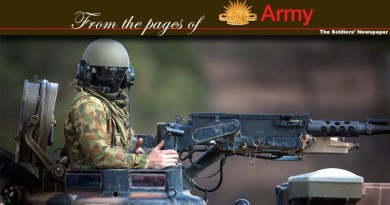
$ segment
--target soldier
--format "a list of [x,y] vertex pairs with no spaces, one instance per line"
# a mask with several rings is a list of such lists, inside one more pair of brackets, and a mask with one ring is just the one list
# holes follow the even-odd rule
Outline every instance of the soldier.
[[134,133],[129,124],[129,113],[126,108],[128,101],[128,97],[122,89],[131,88],[133,69],[130,65],[130,60],[127,52],[123,45],[116,41],[109,39],[100,39],[89,44],[85,50],[82,59],[78,65],[76,78],[78,91],[70,108],[65,124],[64,129],[66,148],[67,153],[70,159],[70,163],[73,168],[153,168],[160,169],[175,165],[177,161],[178,155],[175,150],[161,150],[164,144],[163,140],[151,151],[149,155],[145,155],[141,147],[142,139],[137,140],[136,144],[133,149],[133,152],[129,153]]

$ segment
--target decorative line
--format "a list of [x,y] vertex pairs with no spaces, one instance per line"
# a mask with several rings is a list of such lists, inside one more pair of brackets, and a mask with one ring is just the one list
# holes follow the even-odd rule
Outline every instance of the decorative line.
[[[249,30],[247,31],[266,30],[281,30],[279,31],[288,30],[390,30],[390,27],[386,28],[364,28],[366,27],[360,28],[357,27],[353,28],[332,28],[325,27],[321,28],[197,28],[196,30],[208,31],[206,30],[214,31],[229,31],[229,30],[233,31],[237,30],[238,31],[242,31]],[[92,31],[126,31],[139,30],[143,30],[146,28],[133,28],[129,29],[123,28],[84,28],[75,29],[69,28],[0,28],[0,31],[13,31],[11,30],[18,31],[28,30],[30,31],[34,30],[41,31]],[[173,29],[168,28],[167,30],[193,30],[193,28],[189,28]],[[164,30],[161,28],[149,28],[146,30]]]

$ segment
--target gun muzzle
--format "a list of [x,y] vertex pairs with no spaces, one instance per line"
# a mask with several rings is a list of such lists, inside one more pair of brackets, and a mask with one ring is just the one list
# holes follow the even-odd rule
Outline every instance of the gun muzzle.
[[384,121],[379,121],[375,122],[378,124],[371,123],[368,121],[365,122],[367,123],[360,123],[360,128],[359,126],[360,131],[359,132],[366,134],[364,135],[382,134],[390,134],[390,127],[387,121],[387,124],[384,123]]

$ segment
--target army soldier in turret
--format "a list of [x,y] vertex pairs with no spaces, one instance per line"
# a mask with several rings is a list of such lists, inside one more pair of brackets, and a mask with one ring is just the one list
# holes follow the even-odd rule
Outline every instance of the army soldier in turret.
[[137,140],[133,148],[131,143],[134,136],[134,133],[129,124],[129,113],[126,108],[128,101],[128,97],[124,91],[125,88],[130,88],[133,82],[133,69],[130,65],[130,60],[127,52],[123,45],[116,41],[109,39],[100,39],[89,44],[85,50],[81,60],[78,65],[76,78],[78,91],[70,108],[64,127],[66,150],[70,160],[71,167],[76,168],[153,168],[160,169],[175,165],[179,156],[175,150],[161,150],[164,144],[164,140],[151,151],[149,155],[145,155],[141,147],[142,139]]

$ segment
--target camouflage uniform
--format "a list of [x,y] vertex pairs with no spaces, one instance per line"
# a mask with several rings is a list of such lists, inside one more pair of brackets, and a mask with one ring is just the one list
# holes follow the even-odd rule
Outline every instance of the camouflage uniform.
[[125,106],[118,106],[118,102],[108,100],[100,95],[92,89],[88,89],[84,91],[82,89],[76,95],[64,125],[64,132],[67,152],[72,164],[73,168],[146,168],[148,163],[147,155],[130,153],[129,150],[134,134],[128,123],[128,113]]

